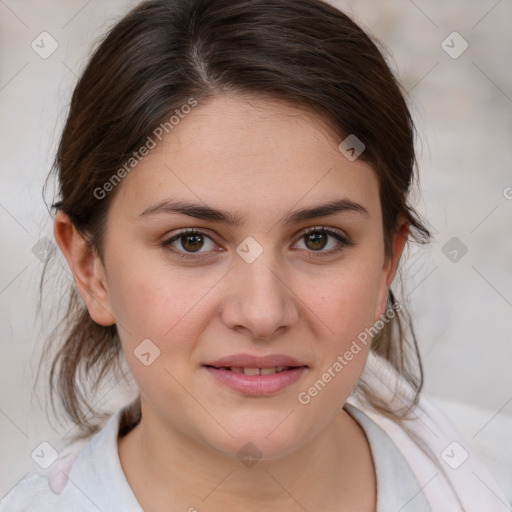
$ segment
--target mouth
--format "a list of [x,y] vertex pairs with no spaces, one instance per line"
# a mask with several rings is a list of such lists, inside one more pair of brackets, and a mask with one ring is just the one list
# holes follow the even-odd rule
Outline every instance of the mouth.
[[297,382],[308,369],[307,365],[296,359],[281,355],[269,355],[261,357],[242,354],[234,356],[230,356],[201,366],[221,384],[244,395],[259,396],[275,394]]
[[207,367],[212,368],[219,370],[225,370],[234,372],[239,374],[250,375],[271,375],[285,371],[295,368],[300,368],[293,366],[285,366],[265,368],[260,368],[256,367],[252,368],[248,367],[217,367],[208,365],[204,365]]

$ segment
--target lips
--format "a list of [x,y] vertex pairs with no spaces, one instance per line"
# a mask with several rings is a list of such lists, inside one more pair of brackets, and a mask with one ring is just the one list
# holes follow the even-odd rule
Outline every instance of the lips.
[[284,355],[278,354],[271,354],[263,356],[255,356],[247,354],[237,354],[239,355],[228,356],[202,365],[217,381],[240,393],[247,395],[265,395],[274,394],[295,383],[309,367],[300,360]]
[[235,355],[227,356],[211,362],[205,363],[205,366],[211,366],[217,368],[257,368],[262,369],[296,367],[307,366],[304,362],[292,357],[280,354],[269,354],[262,356],[256,356],[248,354],[239,354]]

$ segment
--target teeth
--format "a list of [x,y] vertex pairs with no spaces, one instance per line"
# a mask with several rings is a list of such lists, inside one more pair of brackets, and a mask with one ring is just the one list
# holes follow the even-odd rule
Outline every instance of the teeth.
[[289,368],[286,365],[281,367],[265,368],[259,369],[261,368],[248,368],[234,367],[230,367],[230,370],[236,373],[242,373],[246,375],[269,375],[281,372]]
[[260,369],[258,368],[244,368],[243,371],[245,375],[256,375],[260,374]]

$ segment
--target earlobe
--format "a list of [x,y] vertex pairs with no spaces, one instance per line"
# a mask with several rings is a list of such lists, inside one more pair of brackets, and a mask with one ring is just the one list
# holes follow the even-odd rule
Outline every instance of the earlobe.
[[79,233],[66,214],[60,211],[56,215],[54,221],[54,234],[56,241],[68,264],[79,292],[88,309],[90,316],[96,323],[106,326],[112,325],[116,322],[111,310],[105,273],[103,265],[98,255],[88,246],[83,236]]

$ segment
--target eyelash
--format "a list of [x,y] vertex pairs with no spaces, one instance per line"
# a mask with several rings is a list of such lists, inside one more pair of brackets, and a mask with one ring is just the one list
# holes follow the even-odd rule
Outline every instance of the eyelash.
[[[334,248],[327,251],[317,251],[309,250],[306,252],[314,253],[316,256],[307,256],[313,258],[331,255],[342,251],[346,248],[355,245],[349,238],[334,230],[321,226],[314,226],[306,229],[298,239],[296,243],[311,233],[321,232],[333,237],[337,240],[337,246]],[[200,235],[209,238],[213,241],[212,237],[204,232],[194,228],[187,228],[182,230],[181,230],[170,238],[162,242],[161,246],[171,252],[177,252],[182,259],[195,260],[197,261],[209,257],[209,253],[188,253],[169,248],[173,242],[186,236],[195,235]]]

